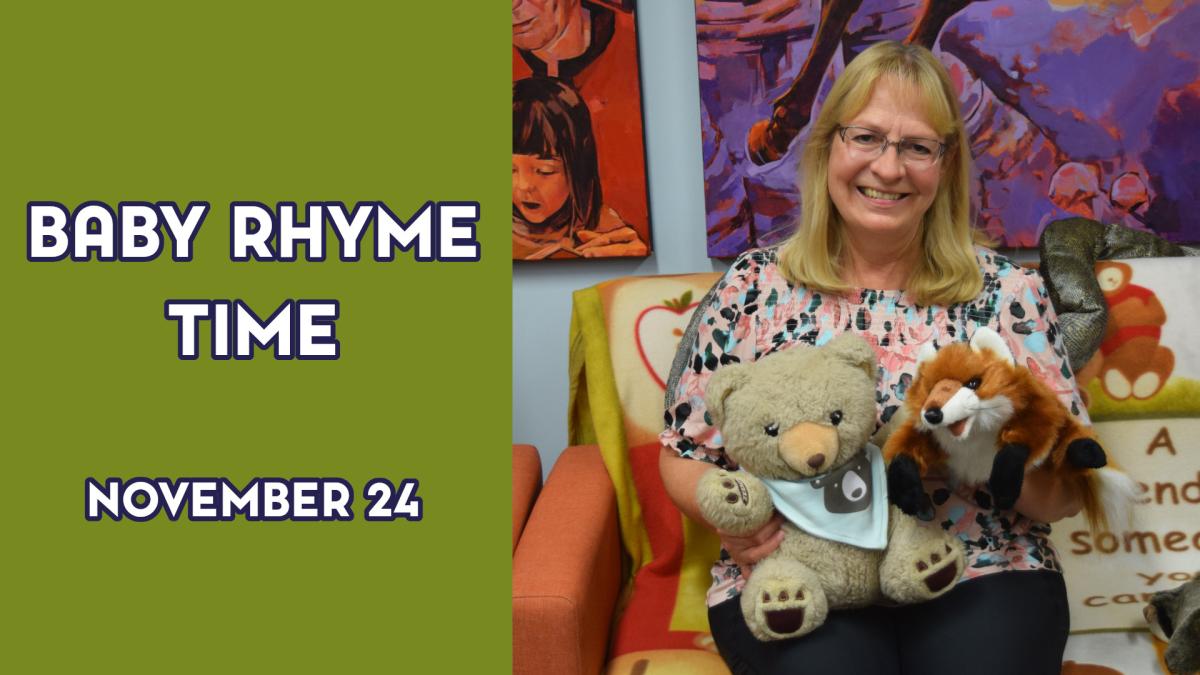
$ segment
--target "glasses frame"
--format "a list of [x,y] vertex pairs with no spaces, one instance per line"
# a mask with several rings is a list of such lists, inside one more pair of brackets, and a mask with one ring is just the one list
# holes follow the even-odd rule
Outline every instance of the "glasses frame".
[[[898,157],[905,164],[912,164],[911,160],[907,160],[901,151],[901,143],[917,141],[937,143],[939,150],[930,160],[928,166],[932,166],[938,163],[945,154],[948,148],[947,144],[935,139],[916,137],[904,137],[894,141],[888,139],[885,135],[878,131],[870,128],[853,125],[839,125],[836,129],[842,141],[848,148],[852,147],[846,138],[846,132],[851,129],[858,129],[883,138],[883,143],[879,152],[871,159],[876,159],[883,156],[892,145],[896,148]],[[920,166],[919,159],[916,165]]]

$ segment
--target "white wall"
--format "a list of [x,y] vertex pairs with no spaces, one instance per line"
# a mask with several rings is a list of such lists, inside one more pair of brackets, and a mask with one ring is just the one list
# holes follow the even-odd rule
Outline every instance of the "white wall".
[[632,274],[670,274],[724,270],[726,265],[708,258],[706,252],[694,3],[690,0],[656,0],[639,2],[638,23],[642,94],[647,153],[653,253],[648,259],[618,260],[573,260],[519,263],[513,265],[513,443],[533,443],[539,450],[546,473],[565,446],[568,393],[567,354],[572,291],[612,278]]

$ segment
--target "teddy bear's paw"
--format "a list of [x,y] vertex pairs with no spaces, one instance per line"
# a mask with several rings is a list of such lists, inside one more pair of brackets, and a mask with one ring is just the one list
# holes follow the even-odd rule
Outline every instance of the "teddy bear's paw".
[[742,535],[754,532],[769,520],[773,512],[773,504],[765,486],[760,480],[746,473],[715,470],[706,472],[702,477],[697,489],[697,497],[703,517],[715,527],[735,535]]
[[825,593],[819,584],[806,583],[805,579],[811,576],[790,577],[786,575],[768,574],[771,578],[755,582],[754,576],[758,574],[758,567],[743,592],[743,609],[747,618],[747,624],[758,639],[768,641],[792,638],[807,634],[825,622],[828,610]]
[[804,621],[811,596],[806,595],[803,586],[793,585],[790,594],[786,585],[782,585],[773,597],[770,590],[763,590],[759,599],[757,610],[763,623],[772,635],[780,638],[798,636],[805,625]]
[[918,560],[914,563],[914,567],[920,577],[925,588],[935,597],[948,590],[960,576],[964,567],[964,556],[960,545],[956,543],[944,542],[940,550],[928,552],[927,558]]
[[888,554],[881,569],[881,587],[885,596],[900,602],[917,602],[935,598],[950,590],[965,569],[965,557],[961,543],[957,539],[943,534],[932,538],[920,537],[926,541],[904,547],[893,547]]

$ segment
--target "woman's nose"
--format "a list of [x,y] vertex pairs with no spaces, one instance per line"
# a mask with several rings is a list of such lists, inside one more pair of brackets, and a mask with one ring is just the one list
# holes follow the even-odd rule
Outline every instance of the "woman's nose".
[[872,161],[871,166],[872,171],[882,178],[887,179],[897,179],[903,176],[905,172],[905,168],[897,146],[888,144],[883,153]]

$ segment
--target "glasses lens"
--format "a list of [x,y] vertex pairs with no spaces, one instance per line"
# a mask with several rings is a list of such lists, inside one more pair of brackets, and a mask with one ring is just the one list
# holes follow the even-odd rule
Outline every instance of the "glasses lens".
[[904,139],[899,146],[899,150],[905,161],[911,164],[921,165],[931,163],[938,157],[940,150],[940,143],[931,140],[921,139]]
[[877,153],[881,149],[885,138],[881,135],[864,129],[852,127],[849,127],[844,130],[844,137],[851,146],[856,149],[868,153]]

